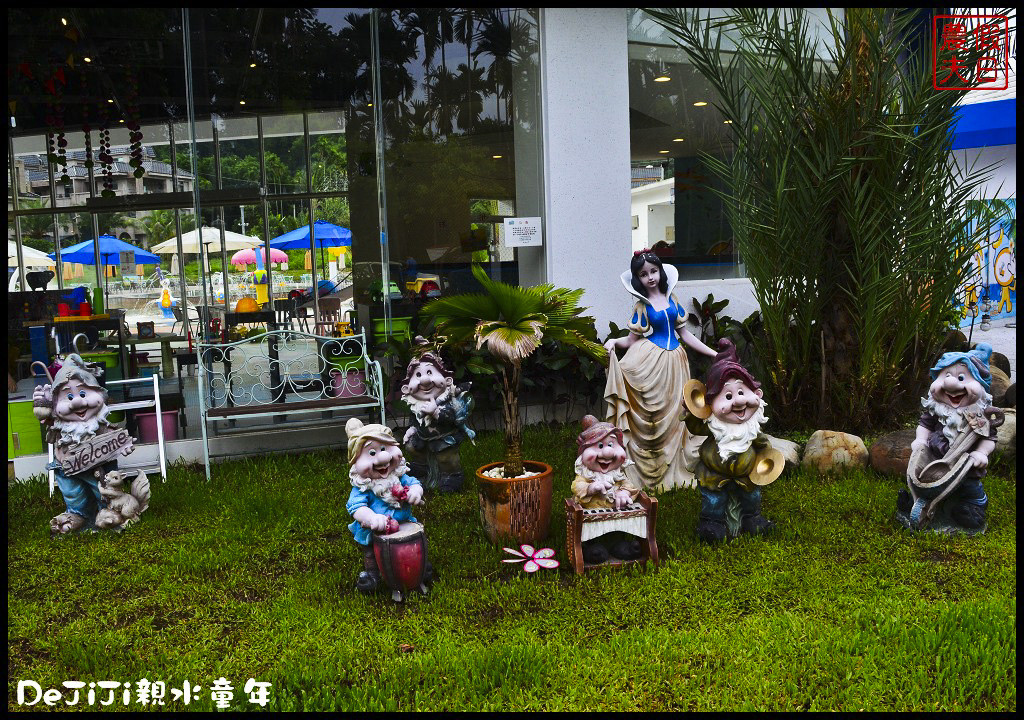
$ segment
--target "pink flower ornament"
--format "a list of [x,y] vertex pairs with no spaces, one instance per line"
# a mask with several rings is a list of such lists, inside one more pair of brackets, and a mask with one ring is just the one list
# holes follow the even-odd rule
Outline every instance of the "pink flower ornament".
[[552,548],[535,549],[532,545],[522,544],[519,551],[505,546],[504,551],[517,557],[502,559],[506,563],[516,563],[525,562],[522,569],[528,573],[536,572],[539,568],[554,569],[560,566],[559,560],[553,559],[555,552]]

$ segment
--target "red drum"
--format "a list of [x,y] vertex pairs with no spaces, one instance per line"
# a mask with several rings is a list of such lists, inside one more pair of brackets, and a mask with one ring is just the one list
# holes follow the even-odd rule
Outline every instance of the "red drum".
[[425,594],[427,590],[424,583],[427,558],[427,545],[422,523],[401,523],[397,532],[384,535],[373,533],[373,547],[378,566],[382,577],[392,591],[392,596],[395,601],[401,602],[406,591],[418,588]]

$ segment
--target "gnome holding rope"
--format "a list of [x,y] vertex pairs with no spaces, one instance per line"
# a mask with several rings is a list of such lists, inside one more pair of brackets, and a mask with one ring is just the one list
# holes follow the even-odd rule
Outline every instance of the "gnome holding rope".
[[715,543],[743,533],[761,535],[775,525],[761,514],[761,487],[774,481],[784,468],[784,457],[772,448],[761,427],[767,420],[764,413],[766,405],[759,382],[739,363],[733,343],[727,339],[721,339],[716,357],[707,374],[707,388],[698,380],[690,380],[684,388],[684,400],[690,413],[685,421],[691,434],[708,436],[699,449],[699,460],[695,469],[702,499],[697,534],[704,542]]
[[133,451],[132,437],[108,422],[107,391],[96,378],[103,368],[87,365],[77,353],[67,357],[52,383],[36,387],[33,396],[33,413],[46,427],[46,440],[54,445],[54,461],[51,466],[66,505],[66,511],[51,519],[51,533],[57,535],[97,526],[124,528],[148,507],[150,492],[148,481],[143,473],[133,484],[130,492],[136,512],[126,516],[109,508],[111,491],[106,486],[106,477],[111,473],[117,474],[119,488],[126,478],[117,473],[117,457]]
[[[621,510],[635,501],[640,490],[624,473],[623,468],[632,464],[625,449],[622,430],[608,422],[600,422],[591,414],[582,419],[583,430],[577,439],[579,453],[575,463],[575,478],[572,484],[572,490],[578,503],[585,509],[606,508]],[[607,561],[610,555],[619,560],[634,560],[642,557],[642,549],[638,540],[625,533],[617,532],[609,535],[582,542],[583,560],[589,564],[599,564]]]
[[991,377],[989,366],[992,349],[988,344],[979,344],[973,351],[944,353],[930,372],[932,382],[927,396],[922,399],[923,412],[920,417],[907,472],[908,489],[900,491],[897,499],[898,517],[906,526],[916,530],[932,525],[936,530],[976,532],[984,530],[988,499],[981,481],[986,473],[990,454],[994,450],[998,426],[1003,423],[1004,413],[993,406],[990,393]]
[[424,352],[410,361],[401,387],[402,399],[411,409],[414,423],[407,431],[403,440],[409,455],[410,467],[428,488],[438,488],[443,492],[457,492],[464,486],[464,474],[461,466],[459,445],[466,439],[473,440],[475,432],[466,424],[474,402],[468,391],[471,383],[454,384],[453,376],[439,356],[429,352]]
[[408,467],[398,444],[387,426],[380,424],[364,424],[357,418],[352,418],[346,423],[348,458],[352,488],[345,508],[355,520],[348,526],[363,555],[363,569],[356,580],[356,588],[363,593],[375,593],[382,585],[382,578],[373,547],[373,533],[385,534],[397,531],[400,523],[416,523],[411,506],[423,504],[423,487],[416,478],[408,474]]

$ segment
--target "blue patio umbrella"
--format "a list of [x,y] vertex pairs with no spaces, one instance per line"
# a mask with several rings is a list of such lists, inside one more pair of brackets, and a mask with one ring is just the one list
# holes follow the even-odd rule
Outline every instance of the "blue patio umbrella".
[[[120,265],[120,253],[125,252],[133,253],[135,264],[160,264],[160,258],[156,255],[110,235],[101,235],[98,241],[101,264],[106,265]],[[61,261],[82,264],[95,265],[95,242],[91,239],[61,250]],[[56,259],[54,253],[48,256]]]
[[[100,259],[101,265],[119,265],[121,252],[132,252],[135,264],[153,264],[160,266],[160,257],[111,235],[101,235],[98,240]],[[61,255],[62,262],[96,265],[96,241],[88,240],[62,250]],[[106,276],[104,272],[104,287],[106,296]],[[54,252],[48,256],[56,259]],[[109,298],[105,303],[109,306]]]
[[[351,246],[352,233],[349,229],[324,221],[315,221],[314,226],[314,246],[319,248],[328,247]],[[284,250],[293,249],[310,249],[310,229],[308,223],[296,229],[271,240],[270,247]]]

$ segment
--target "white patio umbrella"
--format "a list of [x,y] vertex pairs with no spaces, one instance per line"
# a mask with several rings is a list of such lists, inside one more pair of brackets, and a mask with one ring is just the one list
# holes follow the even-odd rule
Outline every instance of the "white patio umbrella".
[[[25,267],[56,267],[56,262],[44,253],[23,244],[22,249],[22,255]],[[12,240],[8,240],[8,267],[18,267],[18,262],[17,249],[16,242]]]
[[[202,244],[206,246],[208,253],[219,253],[221,249],[221,230],[204,226],[201,230],[193,230],[182,234],[182,252],[186,254],[199,254],[200,238]],[[224,231],[224,250],[231,251],[252,248],[262,243],[259,238],[240,234],[230,231]],[[178,252],[177,238],[175,237],[149,248],[151,252],[162,254],[174,254]]]

